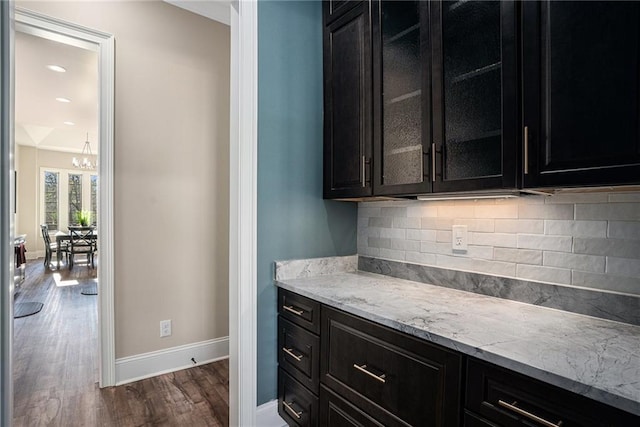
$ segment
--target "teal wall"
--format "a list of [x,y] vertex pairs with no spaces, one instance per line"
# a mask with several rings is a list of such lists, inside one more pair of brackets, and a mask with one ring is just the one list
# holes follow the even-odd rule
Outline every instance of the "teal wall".
[[258,4],[258,197],[257,218],[258,344],[258,405],[277,398],[276,305],[277,292],[273,282],[273,261],[280,260],[356,254],[356,203],[326,201],[322,199],[322,119],[323,115],[322,80],[322,18],[320,1],[279,1],[261,0]]

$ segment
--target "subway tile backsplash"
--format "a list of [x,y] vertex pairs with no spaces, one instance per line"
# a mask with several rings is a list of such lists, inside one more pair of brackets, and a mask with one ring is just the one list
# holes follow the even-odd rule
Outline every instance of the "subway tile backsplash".
[[[640,295],[640,192],[574,193],[549,196],[526,196],[516,199],[500,199],[490,200],[360,202],[358,210],[358,255],[467,271],[565,285],[572,285]],[[468,226],[468,251],[463,253],[454,252],[451,248],[452,225]]]

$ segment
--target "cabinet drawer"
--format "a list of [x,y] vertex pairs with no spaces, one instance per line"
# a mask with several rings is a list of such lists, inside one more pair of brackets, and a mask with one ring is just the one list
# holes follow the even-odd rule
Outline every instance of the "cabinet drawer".
[[318,426],[318,399],[308,390],[280,368],[278,374],[278,414],[285,420],[289,426]]
[[322,306],[321,369],[321,382],[376,418],[380,418],[388,413],[393,414],[404,424],[419,426],[459,426],[461,355],[365,320]]
[[359,427],[382,427],[386,425],[390,426],[394,423],[382,423],[375,420],[361,410],[345,400],[325,387],[321,385],[320,396],[320,426],[341,426],[346,427],[350,426]]
[[319,361],[320,341],[319,337],[292,323],[279,316],[278,321],[278,364],[292,376],[314,393],[318,394],[319,374]]
[[[623,426],[640,425],[640,418],[628,413],[559,388],[470,357],[467,363],[467,383],[466,408],[488,420],[502,426],[558,425],[563,427],[580,426]],[[543,424],[545,419],[549,424]]]
[[320,326],[320,303],[281,288],[278,289],[278,311],[281,316],[286,319],[316,334],[319,334]]

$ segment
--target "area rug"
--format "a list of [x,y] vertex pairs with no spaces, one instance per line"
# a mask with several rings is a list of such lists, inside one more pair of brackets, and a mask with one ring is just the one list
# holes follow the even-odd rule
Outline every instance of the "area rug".
[[40,312],[43,307],[43,303],[37,302],[20,302],[14,304],[14,318],[20,318],[30,316],[39,312]]
[[94,283],[89,285],[84,286],[81,292],[82,295],[98,295],[97,284]]

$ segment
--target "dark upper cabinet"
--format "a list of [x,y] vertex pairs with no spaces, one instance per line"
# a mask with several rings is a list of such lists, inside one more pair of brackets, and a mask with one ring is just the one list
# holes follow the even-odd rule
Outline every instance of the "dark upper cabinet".
[[[370,3],[360,2],[338,16],[330,23],[325,22],[324,39],[324,198],[341,198],[370,196],[372,192],[370,168],[371,162],[371,119],[372,109]],[[329,8],[337,1],[322,3],[325,10],[325,18],[330,15]]]
[[522,2],[523,78],[523,124],[525,153],[523,157],[525,187],[574,186],[640,183],[640,2],[564,2]]
[[430,143],[430,89],[429,42],[430,38],[428,20],[429,2],[413,1],[372,1],[373,65],[373,104],[374,108],[373,147],[373,191],[375,195],[396,195],[425,193],[431,191],[430,171],[428,158]]
[[473,191],[517,187],[518,142],[517,53],[517,16],[515,4],[510,1],[445,1],[433,3],[431,12],[433,104],[433,142],[436,156],[432,158],[435,166],[434,192]]

